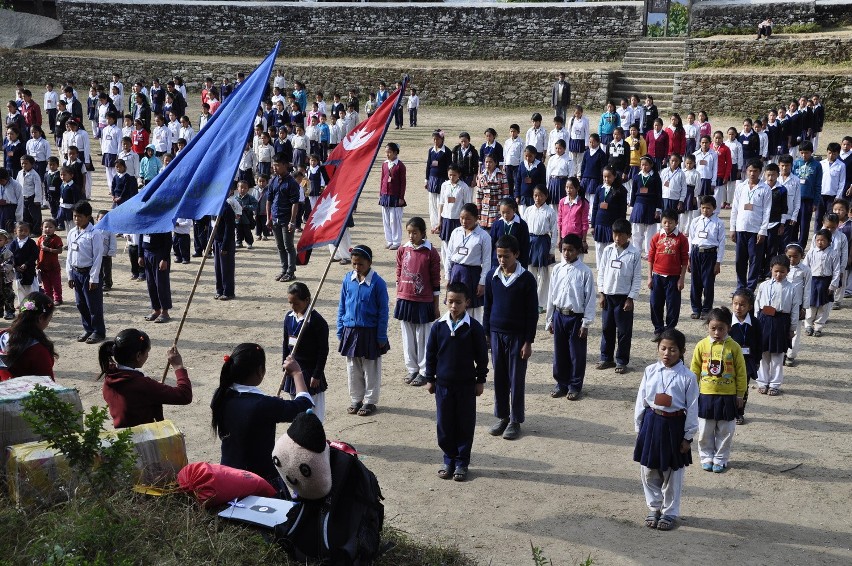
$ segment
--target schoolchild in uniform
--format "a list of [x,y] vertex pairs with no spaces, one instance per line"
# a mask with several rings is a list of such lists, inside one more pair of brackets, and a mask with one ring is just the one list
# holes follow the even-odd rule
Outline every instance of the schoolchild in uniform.
[[387,243],[386,248],[390,250],[397,250],[402,242],[402,222],[403,208],[406,204],[405,200],[406,182],[406,167],[399,159],[399,145],[392,142],[386,145],[386,159],[382,166],[382,174],[380,183],[379,204],[382,208],[382,215],[385,239]]
[[461,132],[459,135],[459,143],[453,148],[452,153],[453,164],[459,168],[461,178],[468,186],[472,185],[479,170],[479,156],[477,151],[470,143],[471,140],[468,132]]
[[683,125],[685,133],[686,141],[686,149],[684,154],[692,154],[697,149],[700,139],[699,126],[695,122],[696,117],[694,112],[687,113],[686,124]]
[[792,367],[796,365],[796,360],[801,344],[803,322],[810,307],[812,278],[811,268],[803,261],[805,253],[797,243],[791,243],[786,246],[785,253],[790,263],[790,269],[787,278],[793,285],[796,293],[796,300],[801,305],[798,313],[791,313],[792,317],[791,325],[793,333],[790,347],[785,354],[784,366]]
[[647,132],[652,129],[652,125],[659,116],[659,112],[657,107],[654,103],[654,99],[649,94],[646,98],[645,104],[640,108],[644,116],[642,131],[643,135]]
[[[603,167],[607,165],[609,160],[605,148],[601,146],[598,135],[593,133],[589,135],[588,142],[588,147],[583,155],[579,175],[574,175],[580,177],[584,193],[591,193],[602,183],[602,173]],[[553,203],[554,207],[557,203]]]
[[713,195],[719,203],[721,197],[724,209],[724,202],[727,197],[727,186],[732,174],[732,156],[730,150],[724,141],[723,135],[721,131],[717,131],[713,133],[713,142],[710,148],[716,153],[717,161],[717,170],[714,191]]
[[247,249],[253,249],[254,237],[252,233],[252,222],[257,222],[255,217],[258,207],[258,202],[256,198],[250,190],[248,184],[244,181],[237,181],[236,190],[232,197],[240,207],[239,218],[235,220],[236,236],[236,248],[242,248],[245,240]]
[[424,187],[428,193],[429,218],[431,227],[439,226],[440,221],[440,214],[439,203],[442,184],[448,180],[448,169],[452,162],[452,151],[444,145],[444,133],[440,129],[432,133],[433,146],[428,152],[426,164],[426,174]]
[[670,126],[665,130],[668,135],[669,141],[668,155],[676,154],[681,155],[685,154],[687,147],[686,131],[683,125],[682,120],[679,114],[673,113],[670,119]]
[[586,238],[589,232],[590,204],[582,192],[579,180],[575,177],[570,177],[566,185],[567,195],[559,203],[557,219],[559,233],[559,241],[571,232],[581,238],[583,255],[588,252]]
[[556,116],[553,121],[554,123],[554,129],[550,131],[548,138],[547,153],[548,161],[556,152],[556,144],[557,140],[562,140],[566,149],[568,144],[569,136],[569,132],[564,127],[564,118],[560,116]]
[[785,185],[779,182],[779,168],[777,164],[768,163],[764,169],[763,177],[765,184],[771,189],[771,205],[764,256],[763,271],[762,276],[768,274],[770,260],[777,255],[783,255],[785,247],[785,234],[788,216],[788,197]]
[[[686,211],[687,190],[686,177],[681,166],[681,155],[675,153],[669,156],[668,166],[659,171],[662,185],[663,209],[670,208],[676,210],[680,215]],[[682,232],[686,232],[689,230],[679,223]]]
[[660,170],[663,166],[668,155],[669,145],[669,135],[663,128],[663,120],[658,118],[653,123],[653,130],[648,131],[645,135],[645,139],[647,144],[648,155],[652,158],[656,170]]
[[462,482],[467,479],[476,422],[476,397],[482,396],[488,369],[488,354],[487,337],[481,324],[466,313],[466,306],[469,300],[469,289],[463,283],[451,283],[447,290],[447,300],[448,312],[430,328],[426,350],[426,366],[427,392],[436,395],[438,443],[443,452],[443,463],[438,472],[438,477]]
[[161,323],[167,322],[171,319],[168,312],[172,307],[172,302],[170,284],[170,254],[172,239],[171,231],[165,233],[143,234],[141,238],[142,256],[139,260],[139,265],[144,268],[152,312],[146,316],[145,320]]
[[544,187],[539,186],[534,189],[534,206],[528,207],[523,218],[529,228],[529,270],[537,282],[539,313],[543,313],[547,301],[550,285],[551,267],[555,262],[555,250],[559,243],[557,214],[553,207],[546,204],[548,194]]
[[640,101],[637,93],[630,96],[630,106],[632,113],[632,117],[633,121],[631,125],[635,125],[640,134],[644,136],[649,131],[652,129],[652,122],[646,122],[644,108],[640,105]]
[[193,223],[192,219],[176,218],[173,233],[172,248],[176,263],[186,264],[190,264],[190,234],[192,231]]
[[680,503],[685,467],[692,463],[691,444],[698,431],[698,406],[699,388],[696,376],[683,363],[686,346],[685,336],[676,329],[669,329],[663,333],[657,347],[658,362],[648,366],[645,370],[638,390],[634,413],[635,430],[638,434],[634,450],[633,460],[641,464],[641,478],[649,513],[643,521],[647,527],[665,531],[672,530],[680,513]]
[[834,213],[829,213],[824,216],[823,228],[828,230],[831,234],[831,248],[833,249],[840,261],[840,283],[835,288],[834,292],[831,297],[832,305],[832,310],[839,310],[841,306],[840,301],[843,296],[843,290],[845,286],[845,269],[849,261],[849,241],[844,232],[838,229],[840,223],[840,219],[838,215]]
[[837,158],[841,150],[840,144],[832,142],[827,147],[826,158],[819,163],[822,169],[822,181],[820,198],[817,203],[816,217],[814,223],[814,231],[818,229],[826,213],[830,211],[835,198],[843,196],[845,191],[844,182],[845,184],[846,169],[845,164]]
[[[104,256],[102,259],[102,279],[104,292],[111,290],[113,283],[113,278],[112,274],[113,268],[113,260],[117,252],[117,236],[113,231],[99,230],[104,239]],[[100,210],[97,214],[95,219],[96,223],[101,221],[108,212],[105,210]]]
[[534,156],[537,160],[543,160],[547,146],[547,140],[548,134],[545,129],[541,127],[542,115],[536,112],[532,115],[531,120],[532,125],[527,131],[525,137],[525,145],[533,147],[535,151]]
[[725,227],[723,221],[715,214],[716,202],[714,197],[708,195],[701,198],[701,203],[700,207],[701,215],[691,223],[688,235],[690,250],[689,270],[691,274],[691,283],[690,296],[692,311],[691,319],[704,319],[711,309],[714,302],[715,280],[721,269],[721,263],[724,257],[725,235]]
[[835,300],[833,310],[839,310],[841,307],[841,299],[845,298],[845,290],[848,286],[848,281],[852,264],[852,219],[849,218],[849,209],[850,205],[848,200],[841,198],[836,198],[832,206],[832,212],[838,216],[839,223],[836,231],[840,231],[846,238],[848,244],[846,253],[847,261],[842,267],[841,280],[841,286],[835,293]]
[[517,170],[523,158],[524,142],[520,137],[520,128],[518,124],[511,124],[509,130],[511,136],[504,141],[504,156],[505,164],[503,168],[510,192],[514,195],[514,185]]
[[591,132],[588,119],[583,114],[583,107],[578,105],[575,109],[573,117],[569,120],[568,129],[568,148],[569,158],[571,162],[571,170],[570,174],[574,176],[580,176],[582,172],[581,166],[584,154],[589,144],[589,137]]
[[373,257],[372,250],[364,245],[357,245],[350,251],[353,270],[344,276],[341,288],[337,319],[337,336],[340,343],[339,352],[346,357],[350,402],[347,413],[367,417],[376,411],[381,389],[381,358],[389,349],[387,332],[388,318],[388,295],[386,282],[371,268]]
[[12,261],[15,273],[15,287],[18,305],[22,305],[25,297],[32,292],[39,292],[39,285],[36,270],[39,254],[39,248],[35,241],[30,236],[30,227],[29,223],[21,221],[16,223],[15,228],[16,238],[12,239],[8,246],[13,256]]
[[616,127],[620,127],[620,117],[615,111],[615,104],[611,101],[607,101],[605,111],[600,118],[598,128],[598,133],[600,137],[600,142],[603,147],[608,147],[613,138],[613,133]]
[[730,239],[736,244],[735,261],[737,277],[737,288],[744,287],[754,290],[763,274],[763,259],[772,201],[771,189],[760,180],[761,162],[755,159],[747,165],[745,179],[738,183],[731,210],[730,229]]
[[67,239],[68,245],[68,253],[66,257],[66,272],[69,287],[74,290],[84,332],[77,337],[77,341],[93,344],[103,341],[105,336],[105,328],[103,312],[103,292],[101,276],[101,264],[103,256],[103,238],[92,226],[92,208],[87,201],[75,203],[73,210],[74,227],[69,230]]
[[639,174],[633,178],[630,197],[631,214],[629,219],[632,225],[632,239],[635,245],[643,254],[647,255],[651,239],[657,230],[657,225],[663,208],[663,196],[661,178],[655,171],[654,160],[649,156],[644,156],[641,160]]
[[711,310],[707,317],[708,336],[697,343],[693,354],[690,369],[698,378],[699,388],[698,411],[699,422],[698,435],[698,448],[703,470],[722,474],[727,469],[735,430],[737,411],[745,405],[743,399],[747,386],[747,376],[745,360],[740,346],[729,334],[732,324],[732,312],[725,307],[718,307]]
[[765,163],[768,161],[768,155],[769,139],[762,120],[755,120],[754,125],[754,131],[757,133],[759,145],[759,158]]
[[134,196],[138,194],[138,187],[137,178],[128,174],[126,164],[122,158],[115,161],[115,169],[116,173],[113,177],[111,187],[111,194],[114,208],[122,204]]
[[607,154],[608,156],[607,165],[611,166],[617,173],[622,182],[626,182],[630,167],[630,148],[624,138],[624,130],[620,127],[616,127],[613,131],[613,138],[607,145]]
[[519,247],[519,255],[518,260],[522,266],[526,269],[528,268],[530,253],[530,236],[529,227],[526,222],[519,213],[517,204],[510,199],[504,199],[500,204],[500,213],[501,217],[494,222],[490,230],[490,234],[492,242],[492,251],[491,262],[492,266],[497,265],[496,244],[499,238],[505,235],[512,235],[517,239]]
[[703,110],[698,111],[699,141],[701,136],[706,135],[711,135],[712,129],[707,113]]
[[596,265],[601,265],[601,259],[604,248],[612,242],[612,225],[615,220],[626,217],[628,194],[621,184],[616,179],[616,172],[608,166],[603,169],[603,183],[596,191],[592,202],[590,224],[593,234],[593,239],[595,243]]
[[82,189],[74,180],[74,170],[68,166],[63,166],[60,171],[62,182],[60,189],[60,195],[58,207],[58,214],[56,219],[60,229],[66,230],[69,224],[73,223],[73,209],[76,203],[83,198],[81,194]]
[[516,172],[513,194],[521,213],[529,206],[533,205],[532,193],[535,186],[547,183],[546,168],[540,159],[536,157],[537,153],[535,146],[528,145],[524,150],[524,157]]
[[[291,310],[284,316],[283,329],[282,359],[285,364],[288,357],[292,356],[297,337],[301,336],[294,358],[302,369],[304,379],[314,404],[314,412],[321,421],[325,420],[326,408],[325,393],[328,388],[325,372],[325,368],[329,352],[329,325],[319,312],[312,310],[307,318],[306,314],[312,298],[310,292],[305,283],[295,282],[288,287],[288,301]],[[289,394],[291,399],[295,399],[297,395],[296,385],[292,375],[286,374],[282,390]]]
[[742,146],[743,161],[746,165],[751,161],[760,157],[760,144],[757,132],[753,131],[753,123],[750,118],[746,118],[743,122],[743,129],[737,138]]
[[411,88],[411,93],[408,98],[407,105],[409,113],[409,123],[410,127],[417,127],[417,122],[418,111],[420,104],[420,99],[417,93],[417,89]]
[[[60,190],[62,183],[61,172],[59,166],[59,159],[55,156],[48,157],[47,171],[44,176],[45,197],[53,218],[57,219],[59,211]],[[57,222],[57,229],[64,229],[59,227]]]
[[717,202],[723,201],[722,209],[730,209],[730,203],[732,203],[736,190],[736,186],[742,176],[744,179],[746,163],[743,158],[743,147],[738,138],[739,134],[735,128],[731,127],[727,131],[728,138],[724,143],[729,150],[731,155],[731,170],[728,183],[725,189],[725,194],[716,194]]
[[567,396],[569,400],[578,400],[582,393],[588,349],[588,329],[594,319],[596,306],[593,275],[590,268],[579,259],[582,250],[581,241],[576,235],[569,235],[561,240],[561,252],[564,262],[559,264],[554,270],[554,276],[547,302],[546,321],[546,329],[554,338],[554,365],[553,376],[556,383],[550,394],[553,399]]
[[57,306],[62,304],[62,285],[59,258],[63,248],[62,239],[55,234],[56,224],[53,219],[48,218],[43,221],[42,228],[42,234],[36,242],[39,250],[38,260],[36,265],[39,278],[45,295],[53,300]]
[[[661,226],[663,230],[652,237],[648,255],[649,271],[647,285],[651,292],[650,302],[652,323],[654,327],[654,341],[658,342],[660,336],[664,330],[676,327],[679,318],[681,302],[681,293],[684,286],[689,257],[689,244],[686,236],[677,230],[677,212],[665,209],[662,213]],[[664,319],[664,306],[667,314]]]
[[648,146],[645,138],[640,135],[638,128],[630,127],[629,131],[630,135],[626,140],[628,146],[630,151],[629,164],[629,168],[626,181],[632,179],[639,171],[641,157],[648,154]]
[[403,355],[407,372],[404,382],[418,387],[427,384],[426,344],[433,321],[440,317],[440,278],[441,262],[440,255],[428,240],[425,221],[419,217],[412,217],[405,226],[409,240],[396,251],[396,283],[397,291],[394,318],[400,321],[401,329]]
[[484,131],[485,141],[480,147],[479,156],[480,163],[478,173],[480,173],[485,170],[485,160],[490,154],[494,159],[496,164],[500,166],[504,165],[504,155],[503,146],[496,140],[497,132],[492,128],[488,128]]
[[640,291],[642,266],[641,253],[630,243],[631,229],[630,223],[624,219],[617,219],[613,224],[613,242],[604,249],[597,276],[598,300],[602,318],[602,332],[600,346],[600,359],[595,369],[603,370],[615,367],[615,374],[625,374],[630,358],[635,303]]
[[30,129],[32,134],[26,145],[26,154],[32,156],[34,160],[34,167],[40,179],[44,178],[47,168],[47,162],[51,154],[51,147],[49,142],[45,139],[44,132],[41,127],[37,125],[33,125]]
[[468,286],[470,299],[469,312],[474,319],[481,321],[483,314],[485,279],[492,264],[492,249],[491,239],[488,233],[480,227],[477,221],[478,211],[473,203],[468,203],[463,206],[459,216],[460,226],[453,231],[447,244],[447,250],[450,263],[449,272],[447,278],[448,283],[461,282]]
[[507,440],[516,440],[520,435],[521,425],[525,420],[524,392],[527,366],[532,350],[538,318],[538,303],[535,278],[518,262],[520,251],[517,239],[512,235],[501,236],[496,245],[497,264],[486,274],[483,325],[490,344],[494,374],[494,416],[498,419],[489,431],[492,436],[501,436]]
[[732,297],[732,309],[733,317],[730,335],[740,346],[745,361],[746,377],[746,387],[742,399],[742,407],[738,407],[735,419],[736,425],[741,425],[745,423],[744,413],[749,393],[748,381],[757,380],[757,373],[762,359],[763,341],[761,326],[752,315],[754,299],[752,293],[747,289],[742,288],[735,291]]
[[800,207],[802,203],[801,194],[801,186],[798,177],[792,172],[794,159],[789,154],[785,153],[778,156],[777,162],[779,169],[779,173],[778,182],[785,187],[787,194],[787,211],[784,234],[784,246],[796,240],[798,232],[798,224],[800,216]]
[[807,245],[811,221],[814,211],[818,207],[821,200],[821,189],[823,182],[823,169],[820,163],[813,155],[814,148],[811,142],[803,141],[798,147],[799,156],[794,162],[792,170],[799,180],[801,199],[801,205],[799,211],[798,234],[798,243],[804,250]]
[[554,145],[554,149],[555,153],[549,157],[546,167],[547,181],[547,203],[553,207],[557,207],[559,202],[565,194],[565,184],[569,176],[571,176],[571,163],[566,153],[566,142],[562,139],[557,139]]
[[633,124],[632,110],[627,99],[625,98],[621,98],[619,108],[616,109],[616,113],[619,118],[620,126],[624,131],[628,131]]
[[443,243],[442,250],[445,272],[449,274],[449,256],[447,252],[447,244],[453,231],[460,226],[459,215],[463,206],[473,201],[473,196],[470,187],[460,178],[462,173],[458,165],[450,165],[448,169],[448,180],[442,184],[439,203],[440,225],[432,227],[432,234],[439,234]]
[[490,229],[494,221],[499,217],[500,201],[505,198],[509,198],[511,194],[508,183],[508,177],[500,169],[493,155],[487,155],[484,160],[484,169],[478,176],[474,195],[479,212],[479,224],[486,229]]
[[787,278],[789,271],[789,261],[786,256],[778,255],[770,261],[770,278],[759,285],[755,299],[755,310],[761,327],[763,339],[762,356],[757,380],[759,393],[776,397],[783,382],[784,355],[790,347],[793,334],[791,322],[793,316],[797,316],[801,305],[798,301],[798,293],[795,287]]
[[699,172],[700,180],[700,184],[696,188],[696,198],[707,195],[715,195],[714,187],[718,176],[718,159],[716,154],[712,149],[710,136],[702,136],[699,145],[699,149],[694,153],[696,166],[696,170]]

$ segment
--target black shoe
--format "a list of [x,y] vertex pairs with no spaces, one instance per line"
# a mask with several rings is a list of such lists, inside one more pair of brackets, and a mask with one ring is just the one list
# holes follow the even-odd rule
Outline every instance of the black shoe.
[[489,430],[490,434],[494,436],[498,436],[502,435],[507,428],[509,424],[509,418],[505,419],[501,419],[496,422]]
[[191,256],[196,258],[204,256],[203,255],[203,253],[195,253]]
[[91,334],[92,333],[86,332],[84,332],[78,336],[77,339],[78,342],[84,342],[88,339]]
[[516,440],[520,435],[521,430],[520,427],[520,423],[515,422],[511,422],[505,430],[502,437],[507,440]]
[[104,340],[104,336],[101,335],[96,333],[93,333],[86,339],[85,343],[88,344],[96,344]]
[[409,385],[413,386],[418,387],[425,385],[429,382],[428,381],[422,374],[417,374],[417,376],[409,382]]
[[659,343],[661,340],[661,333],[654,333],[654,335],[652,339],[651,340],[652,342]]
[[550,393],[550,397],[555,399],[556,398],[560,398],[566,396],[569,392],[563,388],[558,384],[554,386],[554,387]]

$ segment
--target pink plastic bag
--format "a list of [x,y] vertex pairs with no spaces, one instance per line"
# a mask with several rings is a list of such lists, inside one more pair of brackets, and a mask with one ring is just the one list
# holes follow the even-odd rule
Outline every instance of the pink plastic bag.
[[177,477],[178,483],[183,490],[193,493],[203,507],[214,507],[225,504],[230,501],[252,495],[264,497],[275,497],[277,493],[270,483],[254,473],[217,464],[212,464],[204,462],[197,462],[189,464],[180,470]]

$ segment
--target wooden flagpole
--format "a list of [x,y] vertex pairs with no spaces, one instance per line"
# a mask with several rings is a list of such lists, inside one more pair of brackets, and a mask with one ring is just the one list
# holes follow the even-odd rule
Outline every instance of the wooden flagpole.
[[[218,223],[222,215],[222,211],[227,205],[227,199],[220,213],[212,224],[208,241],[203,253],[199,267],[196,274],[194,282],[186,303],[173,343],[173,347],[177,346],[184,325],[205,265],[207,259],[211,251]],[[171,365],[167,363],[160,382],[164,383]]]

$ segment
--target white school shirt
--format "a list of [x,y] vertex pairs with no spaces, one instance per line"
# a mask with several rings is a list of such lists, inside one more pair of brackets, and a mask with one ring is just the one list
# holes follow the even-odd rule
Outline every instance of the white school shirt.
[[801,303],[798,297],[798,292],[792,283],[786,279],[781,282],[777,282],[771,279],[766,280],[758,285],[755,296],[755,312],[760,312],[764,306],[770,306],[776,309],[777,312],[795,314],[797,319]]
[[256,168],[258,161],[256,152],[251,150],[245,150],[242,155],[240,161],[238,168],[242,171],[248,171],[253,170]]
[[698,147],[700,140],[700,128],[694,123],[692,124],[685,124],[683,125],[685,132],[686,140],[693,139]]
[[540,207],[534,205],[527,207],[524,213],[523,218],[528,225],[529,233],[532,235],[545,236],[549,235],[551,239],[550,251],[555,250],[559,240],[558,233],[558,229],[557,214],[554,208],[545,204]]
[[98,118],[98,126],[102,128],[106,126],[108,122],[107,121],[107,114],[110,108],[109,104],[99,104],[97,108]]
[[686,176],[681,168],[676,168],[673,172],[670,167],[665,167],[660,172],[660,177],[662,184],[662,195],[664,199],[670,199],[680,201],[685,201],[687,194]]
[[690,224],[688,236],[689,245],[701,248],[716,247],[717,263],[721,263],[723,261],[725,245],[725,234],[726,234],[724,222],[715,214],[708,218],[702,215],[695,218]]
[[701,179],[708,179],[715,181],[717,177],[718,169],[718,154],[710,147],[706,153],[699,149],[694,152],[696,169],[699,173]]
[[78,149],[85,156],[84,163],[92,163],[92,160],[89,136],[87,132],[81,128],[78,128],[78,131],[72,136],[71,145],[75,145]]
[[[474,266],[481,266],[482,270],[480,275],[479,284],[484,286],[487,274],[491,267],[491,239],[489,234],[483,229],[478,224],[470,234],[465,234],[464,228],[460,226],[454,229],[447,244],[447,252],[452,263]],[[462,253],[465,248],[467,253]]]
[[504,149],[504,157],[505,165],[515,167],[519,166],[522,158],[523,142],[519,136],[513,139],[511,138],[506,139],[503,145]]
[[526,145],[531,145],[535,147],[537,152],[544,153],[547,147],[547,133],[545,129],[541,127],[537,128],[530,128],[528,130],[525,137]]
[[841,190],[841,186],[845,179],[845,166],[843,162],[838,159],[830,163],[828,159],[823,159],[820,163],[822,167],[822,182],[821,195],[837,197]]
[[186,127],[181,126],[179,132],[178,139],[183,138],[188,144],[191,140],[194,137],[195,133],[191,125]]
[[319,132],[317,127],[310,125],[305,128],[305,136],[308,140],[318,142],[319,140]]
[[568,126],[570,139],[574,139],[576,140],[583,139],[585,147],[589,145],[589,137],[590,133],[589,121],[586,116],[582,116],[579,118],[573,117],[569,120],[569,124]]
[[573,313],[583,313],[582,328],[588,328],[595,319],[596,302],[595,283],[591,269],[578,259],[571,263],[564,262],[557,264],[552,273],[547,307],[545,328],[550,330],[556,309],[570,309]]
[[[737,182],[731,210],[730,229],[736,232],[744,232],[755,233],[766,237],[768,228],[772,197],[770,188],[761,180],[754,188],[750,188],[748,180]],[[751,205],[752,210],[746,210],[745,205]]]
[[273,158],[275,154],[275,150],[273,144],[268,144],[266,145],[262,144],[258,146],[256,154],[258,163],[271,163]]
[[102,234],[94,229],[93,225],[89,224],[81,231],[76,225],[68,231],[67,236],[68,253],[66,259],[66,277],[71,280],[72,267],[90,267],[89,278],[90,283],[99,283],[102,260],[104,253],[104,239]]
[[306,135],[294,135],[291,141],[294,150],[298,149],[303,150],[307,150],[309,146],[309,142]]
[[154,126],[151,137],[151,142],[155,147],[155,152],[170,152],[172,143],[173,143],[172,133],[168,126],[165,125],[161,126]]
[[810,308],[811,282],[811,270],[805,262],[801,262],[795,266],[791,265],[787,278],[793,285],[798,298],[801,304],[801,308],[807,309]]
[[699,183],[701,178],[699,172],[695,169],[688,170],[684,168],[685,181],[688,188],[689,186],[696,187]]
[[[849,249],[849,244],[848,239],[844,233],[841,230],[837,229],[832,233],[832,238],[830,244],[831,249],[835,251],[840,261],[840,265],[841,273],[845,271],[845,267],[848,263]],[[814,240],[815,240],[815,234],[812,238],[812,247],[816,247]]]
[[119,91],[119,95],[123,95],[124,91],[124,86],[122,82],[120,81],[111,81],[109,84],[109,91],[111,94],[114,87],[118,87]]
[[597,279],[598,292],[607,295],[625,295],[634,300],[638,298],[641,289],[642,273],[642,262],[640,252],[630,243],[624,248],[618,248],[614,242],[605,247],[601,256],[601,266],[598,270]]
[[737,166],[741,170],[743,166],[743,148],[741,143],[737,140],[725,140],[724,143],[730,151],[731,155],[732,164]]
[[67,157],[68,152],[68,148],[74,144],[75,134],[69,129],[63,133],[61,142],[60,146],[61,152],[64,157]]
[[[181,126],[179,121],[175,120],[176,121],[170,121],[167,125],[171,133],[172,143],[176,143],[178,138],[180,137],[180,130]],[[128,133],[124,135],[129,135]]]
[[103,239],[103,253],[105,257],[115,257],[117,250],[117,238],[115,233],[110,231],[97,229],[96,232],[100,234]]
[[283,92],[286,87],[286,78],[282,75],[277,75],[274,77],[273,86],[275,88],[279,88]]
[[118,158],[124,160],[126,165],[127,174],[134,177],[139,177],[140,165],[140,160],[138,154],[131,150],[129,151],[122,151],[118,154]]
[[336,145],[340,142],[341,138],[341,122],[343,121],[339,120],[333,124],[329,128],[329,145]]
[[625,138],[629,133],[629,129],[633,122],[633,112],[632,108],[628,106],[627,108],[617,107],[616,112],[619,117],[621,127],[625,133]]
[[572,163],[566,152],[562,156],[555,154],[548,159],[546,169],[546,174],[548,179],[552,177],[567,177],[570,173],[570,168]]
[[635,107],[631,105],[632,117],[633,122],[636,122],[638,117],[639,127],[639,132],[641,136],[645,127],[645,116],[644,107],[640,106]]
[[123,105],[123,97],[122,93],[117,95],[111,95],[110,98],[117,109],[122,109]]
[[768,135],[765,130],[758,133],[759,149],[759,155],[765,160],[768,156]]
[[44,102],[43,106],[45,110],[57,109],[58,105],[58,95],[56,91],[50,90],[52,91],[45,91],[43,100]]
[[172,231],[176,234],[184,234],[188,235],[191,233],[193,226],[193,219],[177,218],[175,221],[174,230]]
[[447,219],[455,219],[459,218],[461,210],[464,205],[473,201],[473,196],[470,188],[464,181],[460,180],[455,186],[449,181],[442,182],[439,198],[439,205],[441,208],[441,217]]
[[23,215],[23,201],[21,184],[15,179],[9,178],[5,185],[0,184],[0,200],[5,200],[9,204],[16,204],[16,221],[22,221]]
[[787,211],[786,215],[782,215],[782,222],[788,223],[791,220],[798,220],[801,202],[800,193],[800,184],[798,176],[792,173],[785,179],[779,175],[778,179],[778,183],[783,184],[787,191]]
[[560,129],[555,128],[549,133],[548,140],[548,155],[554,155],[556,152],[556,148],[555,144],[557,140],[562,139],[566,144],[566,149],[568,144],[568,130],[564,127]]
[[42,180],[37,172],[34,168],[27,172],[22,169],[18,172],[16,179],[21,188],[21,196],[24,198],[34,197],[34,202],[39,203],[43,202],[43,191]]
[[30,138],[26,144],[26,150],[27,154],[33,157],[36,162],[46,162],[51,154],[51,149],[50,144],[43,136],[38,138]]
[[[683,438],[688,441],[692,441],[698,430],[698,405],[699,387],[696,375],[689,370],[681,360],[673,368],[668,368],[661,362],[650,365],[645,369],[638,391],[634,411],[634,426],[636,433],[640,431],[646,408],[650,408],[667,412],[686,411],[686,419]],[[656,394],[665,393],[671,397],[670,406],[655,405]]]
[[120,150],[121,142],[121,132],[117,125],[113,124],[114,125],[107,125],[101,132],[101,148],[102,154],[112,154],[117,156]]
[[804,261],[810,269],[812,277],[833,277],[830,286],[834,288],[839,287],[840,282],[841,268],[840,259],[836,251],[830,247],[822,250],[813,245],[806,255]]
[[409,96],[407,105],[408,109],[415,109],[419,107],[419,96],[417,95],[413,95]]

